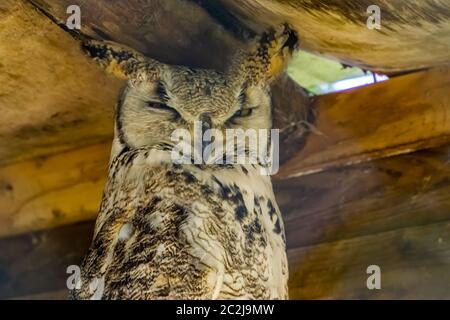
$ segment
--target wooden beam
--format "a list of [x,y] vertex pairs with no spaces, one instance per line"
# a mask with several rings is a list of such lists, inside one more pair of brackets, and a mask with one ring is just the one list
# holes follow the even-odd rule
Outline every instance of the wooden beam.
[[[400,229],[388,232],[295,249],[288,251],[290,271],[289,289],[291,298],[296,299],[450,299],[450,275],[448,271],[450,267],[450,222],[443,222],[438,224]],[[367,280],[370,275],[365,272],[370,265],[378,265],[381,270],[381,290],[369,290],[366,285]]]
[[47,229],[80,221],[93,219],[97,216],[106,176],[111,144],[107,142],[50,156],[13,164],[0,168],[0,237],[37,230]]
[[68,292],[67,288],[63,289],[59,289],[57,290],[40,293],[34,294],[29,294],[22,296],[11,298],[11,300],[67,300],[68,298]]
[[347,167],[335,169],[293,179],[279,180],[274,182],[275,193],[284,219],[287,231],[287,244],[289,248],[314,245],[319,243],[335,241],[419,225],[438,223],[450,219],[450,146],[441,149],[424,151],[379,160]]
[[[425,68],[449,62],[450,26],[450,3],[445,1],[425,0],[369,0],[269,0],[221,0],[225,11],[231,13],[252,30],[260,31],[267,27],[287,22],[294,26],[300,36],[302,49],[322,54],[339,60],[344,63],[383,73],[394,73]],[[367,25],[369,15],[367,11],[370,5],[378,5],[381,14],[380,29],[370,29]]]
[[125,3],[119,1],[99,0],[94,1],[74,0],[31,0],[30,2],[43,10],[47,15],[64,24],[68,19],[67,9],[71,4],[80,6],[82,19],[81,32],[96,38],[116,41],[129,46],[141,52],[150,57],[169,64],[180,64],[195,67],[210,68],[222,70],[235,51],[243,44],[220,25],[203,9],[191,1],[169,0],[130,0]]
[[79,44],[65,32],[24,0],[2,0],[0,6],[0,163],[3,164],[69,149],[111,138],[113,128],[112,111],[122,82],[107,76],[96,64],[88,59],[79,49]]
[[[450,280],[448,272],[450,265],[450,222],[443,222],[424,226],[404,228],[377,234],[310,246],[296,248],[288,251],[288,258],[290,266],[290,299],[448,299],[450,295]],[[0,298],[64,299],[67,277],[66,270],[69,265],[79,265],[88,247],[93,231],[93,222],[87,222],[80,224],[59,228],[54,230],[0,240]],[[366,286],[367,275],[366,270],[369,265],[378,265],[381,269],[381,290],[368,290]]]
[[66,281],[68,276],[66,272],[69,265],[79,265],[90,244],[92,238],[94,223],[90,221],[84,223],[18,236],[0,240],[0,299],[32,296],[49,298],[63,298],[60,291],[66,289]]
[[411,152],[417,150],[447,145],[450,141],[450,97],[448,93],[450,86],[450,66],[443,66],[430,70],[402,76],[370,86],[357,88],[352,90],[315,97],[311,107],[315,116],[315,121],[311,123],[311,132],[306,141],[305,146],[282,167],[277,178],[290,178],[322,171],[328,169]]

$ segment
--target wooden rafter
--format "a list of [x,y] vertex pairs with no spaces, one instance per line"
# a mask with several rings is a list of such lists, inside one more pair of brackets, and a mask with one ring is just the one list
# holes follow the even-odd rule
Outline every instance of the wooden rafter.
[[[221,0],[224,10],[238,18],[243,24],[256,31],[287,21],[295,27],[300,36],[303,49],[328,56],[344,63],[383,73],[399,73],[426,68],[450,62],[450,5],[449,1],[423,0],[330,0]],[[371,29],[366,25],[369,17],[368,7],[376,4],[380,9],[380,29]]]

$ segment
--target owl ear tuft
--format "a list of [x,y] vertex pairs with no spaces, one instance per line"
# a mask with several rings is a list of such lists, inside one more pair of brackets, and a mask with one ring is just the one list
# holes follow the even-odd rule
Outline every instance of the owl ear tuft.
[[81,48],[107,72],[121,79],[132,79],[136,77],[139,71],[146,63],[146,58],[141,54],[130,48],[125,47],[112,42],[93,40],[86,40],[81,43]]
[[299,42],[296,32],[287,24],[281,24],[278,28],[269,30],[265,32],[251,44],[249,49],[244,54],[244,59],[241,59],[239,68],[244,74],[250,82],[258,82],[260,81],[271,82],[284,72],[285,68],[291,57],[294,50],[297,49]]

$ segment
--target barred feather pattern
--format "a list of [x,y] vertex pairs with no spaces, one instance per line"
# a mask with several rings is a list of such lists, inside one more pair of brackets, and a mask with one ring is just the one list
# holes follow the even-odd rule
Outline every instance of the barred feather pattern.
[[93,241],[81,268],[81,289],[71,292],[74,299],[286,299],[288,275],[283,222],[273,194],[270,177],[261,176],[257,165],[212,166],[200,165],[177,165],[170,162],[170,152],[164,150],[140,148],[121,152],[111,161],[108,180],[96,225]]

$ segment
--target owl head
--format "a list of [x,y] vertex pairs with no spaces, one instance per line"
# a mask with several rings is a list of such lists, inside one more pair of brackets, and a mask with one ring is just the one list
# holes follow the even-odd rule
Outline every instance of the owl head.
[[130,149],[163,146],[170,149],[175,144],[171,136],[175,130],[183,129],[194,134],[195,124],[202,123],[202,129],[215,129],[221,131],[229,129],[271,129],[271,110],[270,83],[282,72],[297,43],[296,34],[285,24],[276,29],[271,29],[250,43],[245,50],[241,50],[229,61],[224,61],[227,70],[223,72],[165,64],[144,56],[136,51],[114,43],[90,40],[83,42],[82,48],[108,72],[120,78],[127,80],[127,84],[118,101],[115,116],[115,134],[113,155],[124,148]]

